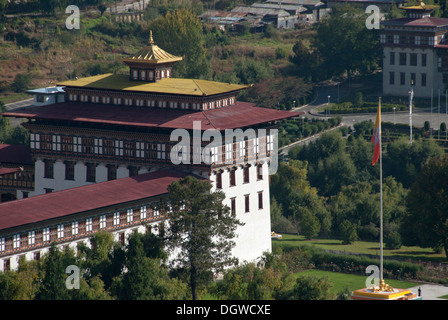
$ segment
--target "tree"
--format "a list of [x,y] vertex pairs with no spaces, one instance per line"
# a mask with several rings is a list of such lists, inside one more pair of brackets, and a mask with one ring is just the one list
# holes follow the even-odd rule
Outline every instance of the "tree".
[[167,245],[170,252],[175,252],[172,263],[188,273],[189,282],[193,300],[197,300],[197,291],[200,286],[209,282],[213,279],[214,273],[220,272],[226,267],[237,263],[236,258],[231,257],[231,251],[235,244],[234,240],[236,228],[241,224],[230,212],[229,208],[221,203],[225,199],[225,195],[222,191],[210,192],[211,184],[207,181],[202,181],[190,176],[174,182],[168,188],[168,198],[170,210],[168,210],[168,226],[166,230]]
[[296,283],[293,290],[293,295],[292,299],[299,300],[330,300],[334,298],[330,291],[332,286],[327,278],[319,278],[312,276],[301,276],[297,278]]
[[306,239],[310,240],[314,237],[318,235],[320,229],[320,225],[319,221],[313,213],[308,210],[302,215],[300,222],[301,232],[304,235]]
[[164,50],[175,55],[184,57],[183,61],[179,62],[173,67],[176,77],[195,78],[208,78],[210,70],[209,62],[206,57],[207,50],[206,49],[201,23],[194,12],[186,9],[180,9],[167,13],[165,15],[151,21],[149,27],[153,32],[155,43]]
[[356,225],[352,224],[349,220],[345,220],[341,223],[340,228],[340,234],[342,239],[342,243],[345,244],[350,244],[357,240],[358,237],[356,229]]
[[443,247],[448,260],[448,194],[446,191],[448,187],[448,156],[433,157],[424,167],[411,187],[407,199],[407,204],[408,214],[404,217],[402,227],[401,234],[403,238],[404,244],[408,244],[419,245],[423,247]]
[[29,89],[29,87],[31,83],[31,75],[29,74],[17,74],[11,86],[12,89],[16,92],[23,92]]
[[330,76],[337,76],[346,72],[349,80],[355,70],[363,74],[373,70],[378,66],[381,56],[381,48],[379,45],[379,37],[376,29],[368,30],[365,25],[366,15],[363,11],[347,5],[334,8],[330,17],[319,24],[317,28],[317,33],[314,45],[317,49],[322,59],[322,67],[326,68]]
[[36,295],[37,300],[70,300],[74,297],[72,295],[74,290],[67,290],[66,283],[67,274],[65,272],[67,266],[72,265],[76,265],[76,259],[73,250],[68,248],[64,251],[60,251],[57,247],[54,242],[49,249],[48,253],[44,256],[43,262],[40,266],[41,282],[40,286]]

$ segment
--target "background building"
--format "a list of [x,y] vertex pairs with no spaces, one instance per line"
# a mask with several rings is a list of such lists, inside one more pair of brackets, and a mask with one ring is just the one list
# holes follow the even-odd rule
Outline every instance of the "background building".
[[432,95],[445,94],[446,86],[448,82],[448,44],[446,40],[446,34],[448,30],[448,18],[440,18],[430,17],[431,13],[437,6],[426,5],[422,3],[420,5],[401,8],[407,12],[407,17],[382,22],[383,27],[380,36],[380,41],[383,48],[383,93],[387,95],[402,96],[408,96],[412,84],[414,88],[415,97],[431,97]]

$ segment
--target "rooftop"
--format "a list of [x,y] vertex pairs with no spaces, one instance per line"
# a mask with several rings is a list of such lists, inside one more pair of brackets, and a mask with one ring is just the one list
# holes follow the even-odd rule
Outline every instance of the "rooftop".
[[65,93],[62,87],[59,87],[55,86],[53,87],[49,87],[27,90],[26,93],[33,94],[50,94]]
[[153,128],[176,129],[176,128],[193,129],[193,121],[200,121],[202,130],[213,129],[223,130],[250,127],[259,124],[280,120],[301,115],[299,112],[281,111],[273,109],[257,107],[252,103],[238,101],[235,105],[204,111],[196,111],[177,109],[138,107],[112,105],[89,103],[69,102],[24,108],[2,113],[3,116],[33,119],[52,120],[61,120],[90,123],[123,125],[140,127]]
[[407,18],[399,18],[391,20],[389,20],[381,22],[382,25],[389,26],[401,26],[422,27],[439,27],[448,25],[448,18],[425,17],[423,18],[411,18],[405,17]]
[[143,48],[139,51],[132,57],[123,59],[124,62],[143,62],[151,64],[160,64],[176,62],[182,60],[182,57],[176,56],[169,53],[163,50],[155,44],[152,35],[152,31],[150,31],[150,35],[149,44]]
[[35,162],[33,162],[29,146],[22,145],[0,144],[0,166],[3,164],[15,164],[19,165],[28,164],[32,165]]
[[38,222],[62,217],[74,214],[81,213],[100,208],[103,208],[128,202],[162,195],[168,192],[168,186],[174,181],[182,178],[187,175],[173,170],[166,171],[158,171],[120,179],[54,192],[23,199],[0,203],[0,230],[23,226]]
[[131,81],[128,75],[122,75],[109,73],[100,75],[86,77],[75,80],[69,80],[58,83],[59,86],[100,89],[128,91],[151,93],[184,95],[197,96],[206,96],[224,93],[246,89],[249,85],[242,85],[225,83],[213,81],[194,79],[172,78],[165,78],[155,82],[151,82]]

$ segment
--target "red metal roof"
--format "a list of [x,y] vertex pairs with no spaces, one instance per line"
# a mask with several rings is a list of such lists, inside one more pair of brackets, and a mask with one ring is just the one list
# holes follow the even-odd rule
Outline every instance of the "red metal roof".
[[252,103],[242,102],[238,102],[234,105],[226,107],[204,111],[193,111],[174,109],[169,109],[121,106],[87,103],[66,102],[55,104],[24,108],[20,110],[11,111],[1,114],[7,117],[20,117],[32,119],[67,120],[80,122],[112,124],[159,128],[176,129],[176,128],[193,129],[193,121],[200,121],[202,130],[212,129],[214,128],[219,130],[241,128],[247,127],[300,115],[302,113],[257,107]]
[[0,176],[13,173],[20,171],[20,169],[18,168],[0,168]]
[[403,26],[426,27],[431,27],[444,26],[448,25],[448,18],[424,17],[426,18],[421,18],[417,19],[413,18],[399,18],[382,22],[381,24],[388,26]]
[[19,145],[4,144],[0,144],[0,163],[19,164],[33,164],[33,162],[29,146]]
[[64,190],[23,199],[10,201],[0,204],[0,230],[16,227],[65,216],[105,207],[116,205],[127,202],[162,195],[167,193],[167,187],[174,181],[186,176],[186,174],[172,170],[163,170],[115,180]]

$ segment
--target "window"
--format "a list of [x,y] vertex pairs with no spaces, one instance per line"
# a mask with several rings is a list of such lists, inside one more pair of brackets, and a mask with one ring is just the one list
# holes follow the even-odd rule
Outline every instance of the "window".
[[44,160],[44,178],[54,179],[54,162],[49,160]]
[[107,177],[108,181],[113,180],[115,180],[117,177],[117,167],[113,165],[107,165]]
[[28,234],[28,245],[34,245],[35,243],[35,231],[30,231]]
[[3,271],[10,271],[10,259],[5,259],[4,262],[4,267]]
[[87,218],[86,221],[86,232],[91,232],[93,229],[92,222],[92,218]]
[[17,234],[13,236],[13,249],[21,248],[20,247],[20,236],[21,235]]
[[415,53],[411,53],[410,56],[410,65],[413,66],[417,66],[417,54]]
[[421,86],[424,87],[426,86],[426,73],[422,73],[421,76]]
[[63,238],[64,236],[64,225],[58,225],[57,230],[57,235],[58,239]]
[[74,174],[74,163],[70,161],[66,161],[65,164],[65,180],[74,180],[75,175]]
[[258,192],[258,209],[263,209],[263,192],[261,191],[262,192]]
[[61,139],[61,150],[64,152],[73,152],[73,137],[69,136],[62,136]]
[[110,139],[103,139],[103,154],[106,155],[115,155],[115,153],[114,140]]
[[245,195],[244,198],[245,196],[245,211],[246,213],[250,211],[249,203],[250,203],[249,195]]
[[82,151],[83,153],[92,154],[94,153],[95,146],[94,143],[94,138],[92,138],[82,137]]
[[411,84],[411,85],[415,85],[416,81],[416,75],[415,73],[411,73],[411,78],[410,76]]
[[115,212],[114,215],[113,220],[113,224],[114,226],[118,226],[120,223],[120,214],[119,212]]
[[244,183],[248,183],[250,182],[249,173],[249,168],[247,165],[245,168],[244,166],[243,173],[243,181]]
[[100,229],[106,228],[106,215],[101,215],[100,218]]
[[230,186],[235,186],[236,184],[236,179],[235,174],[236,170],[235,169],[231,169],[229,173],[230,173],[229,176],[230,181],[228,182],[230,182]]
[[133,222],[133,209],[128,209],[127,212],[127,222],[129,223]]
[[400,72],[400,85],[405,85],[405,74],[404,72]]
[[424,68],[427,64],[427,54],[422,54],[421,59],[421,66],[424,66]]
[[399,64],[402,65],[406,65],[406,53],[400,53],[399,56]]
[[216,188],[218,189],[222,189],[222,173],[220,172],[216,174]]
[[5,243],[5,238],[0,238],[0,252],[1,252],[5,251],[6,241]]
[[135,157],[136,145],[137,144],[133,141],[124,141],[124,155],[127,157]]
[[390,60],[389,64],[392,65],[396,64],[395,63],[395,54],[394,52],[390,52]]
[[52,135],[49,135],[43,134],[41,135],[40,136],[40,148],[43,150],[52,150]]
[[47,226],[47,228],[44,228],[43,231],[43,242],[51,241],[50,240],[50,230]]
[[389,72],[389,83],[390,85],[394,85],[395,83],[395,73],[393,72]]
[[77,235],[79,231],[79,228],[78,221],[74,221],[76,222],[72,222],[72,235]]
[[146,206],[142,206],[140,209],[140,219],[146,219],[147,217],[147,210]]
[[165,149],[165,144],[157,144],[157,159],[164,159],[166,158]]
[[96,167],[94,164],[88,163],[86,165],[86,181],[89,182],[95,182],[96,180]]
[[263,166],[262,164],[258,164],[257,167],[257,180],[263,180]]

